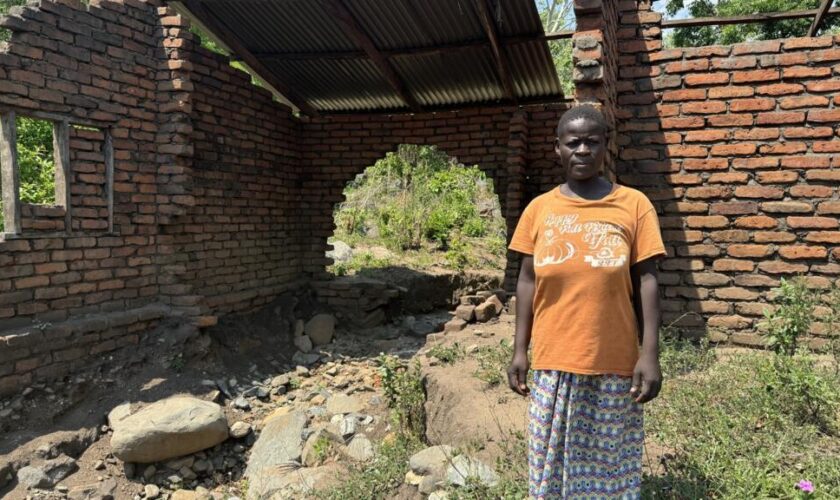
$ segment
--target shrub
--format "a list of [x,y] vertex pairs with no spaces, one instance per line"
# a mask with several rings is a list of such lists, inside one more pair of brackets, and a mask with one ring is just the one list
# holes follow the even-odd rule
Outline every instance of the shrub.
[[777,305],[775,309],[765,311],[767,334],[768,345],[775,353],[790,356],[796,352],[800,338],[809,332],[814,315],[814,308],[817,302],[816,294],[809,290],[805,281],[801,277],[786,281],[783,277],[775,299]]
[[425,433],[425,391],[418,362],[407,367],[398,357],[382,355],[378,359],[380,376],[382,381],[383,391],[391,411],[395,426],[399,435],[407,439],[421,441]]

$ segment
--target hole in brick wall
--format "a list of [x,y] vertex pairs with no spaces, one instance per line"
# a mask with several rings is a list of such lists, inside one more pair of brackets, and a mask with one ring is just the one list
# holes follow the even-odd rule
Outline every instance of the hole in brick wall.
[[462,270],[466,268],[495,271],[504,269],[506,255],[505,224],[492,180],[476,166],[466,166],[432,146],[401,145],[351,181],[344,190],[344,201],[336,206],[334,213],[335,233],[330,242],[333,247],[329,255],[335,261],[329,270],[336,275],[363,273],[367,270],[386,267],[406,268],[424,272],[435,266],[444,270]]

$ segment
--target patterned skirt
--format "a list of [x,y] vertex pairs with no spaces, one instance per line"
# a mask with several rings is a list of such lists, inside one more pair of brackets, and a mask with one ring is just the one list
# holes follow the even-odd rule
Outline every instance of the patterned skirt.
[[529,498],[542,500],[559,499],[640,499],[642,458],[644,436],[642,407],[630,397],[631,378],[614,375],[582,375],[550,370],[535,370],[529,409]]

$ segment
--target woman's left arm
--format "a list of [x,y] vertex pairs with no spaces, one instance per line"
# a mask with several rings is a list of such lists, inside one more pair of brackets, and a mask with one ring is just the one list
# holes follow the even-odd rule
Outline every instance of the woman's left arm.
[[631,393],[638,403],[645,403],[657,397],[662,383],[662,376],[659,363],[659,329],[661,320],[656,259],[651,258],[640,262],[631,267],[634,297],[634,303],[642,336],[642,345],[639,359],[634,369]]

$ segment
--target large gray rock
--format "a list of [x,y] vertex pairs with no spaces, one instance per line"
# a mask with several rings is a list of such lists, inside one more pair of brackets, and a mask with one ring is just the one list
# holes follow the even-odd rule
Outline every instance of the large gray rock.
[[353,254],[351,247],[347,244],[339,240],[336,240],[332,243],[333,249],[327,252],[325,257],[333,259],[334,262],[347,262],[352,258]]
[[126,462],[147,463],[160,461],[193,453],[212,447],[226,440],[229,436],[227,422],[220,406],[214,403],[205,401],[189,396],[175,396],[154,403],[129,416],[115,422],[114,432],[111,438],[111,446],[114,456]]
[[308,321],[305,326],[305,332],[311,340],[314,346],[326,345],[331,341],[334,335],[335,327],[335,317],[329,314],[318,314]]
[[273,493],[285,486],[282,480],[284,476],[300,467],[303,444],[303,432],[308,421],[306,414],[300,411],[296,411],[269,419],[252,449],[244,475],[249,481],[248,498],[259,499],[270,497]]
[[498,481],[498,476],[491,468],[480,461],[463,455],[457,455],[447,469],[446,476],[450,483],[460,486],[466,486],[468,478],[472,478],[477,479],[480,483],[491,487],[496,485]]
[[20,469],[17,474],[18,482],[27,489],[38,488],[49,489],[59,482],[78,470],[78,465],[74,459],[65,455],[62,455],[54,459],[49,460],[38,466],[27,466]]
[[445,468],[456,455],[455,450],[452,446],[446,445],[439,445],[426,448],[412,455],[409,460],[409,467],[415,474],[422,475],[428,475]]

